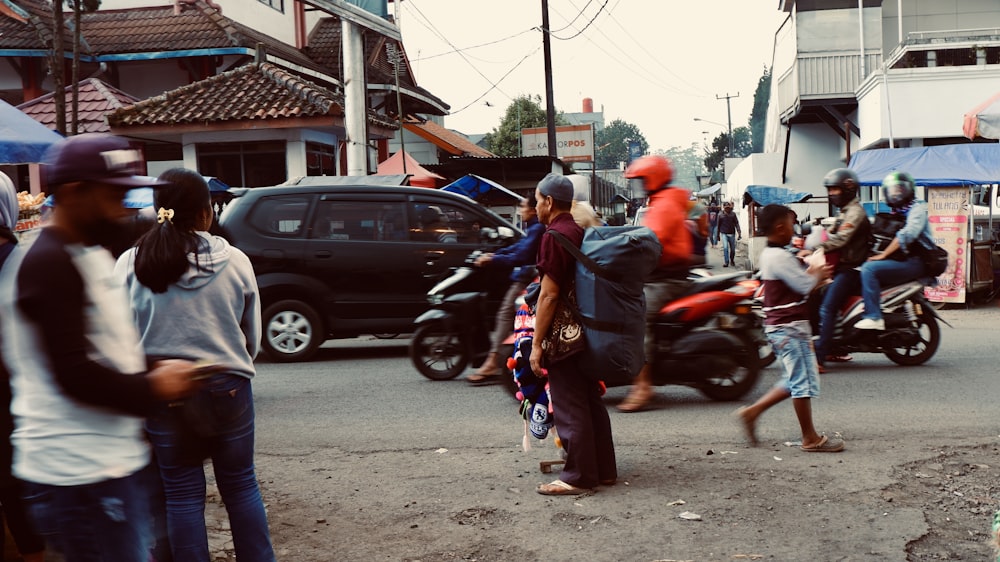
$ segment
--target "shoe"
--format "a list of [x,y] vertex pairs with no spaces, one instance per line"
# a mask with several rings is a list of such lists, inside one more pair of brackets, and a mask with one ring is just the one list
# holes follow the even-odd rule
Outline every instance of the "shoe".
[[653,393],[652,392],[645,398],[638,398],[630,394],[625,397],[621,403],[616,406],[617,410],[624,413],[633,413],[643,411],[650,408],[655,399]]
[[819,443],[810,447],[800,446],[800,450],[807,452],[842,452],[845,448],[845,443],[843,439],[835,438],[831,439],[824,435]]
[[538,494],[555,496],[562,495],[570,495],[572,496],[579,495],[590,492],[590,489],[576,487],[557,479],[548,484],[540,484],[536,490]]
[[825,359],[826,362],[836,362],[840,363],[849,362],[853,360],[852,356],[848,354],[842,355],[827,355]]
[[823,364],[818,364],[818,373],[821,374],[826,374],[827,372],[827,370]]
[[723,264],[723,267],[729,267],[729,265],[730,264],[727,263]]
[[884,319],[876,319],[864,318],[855,323],[855,328],[859,330],[870,330],[885,331],[885,324]]

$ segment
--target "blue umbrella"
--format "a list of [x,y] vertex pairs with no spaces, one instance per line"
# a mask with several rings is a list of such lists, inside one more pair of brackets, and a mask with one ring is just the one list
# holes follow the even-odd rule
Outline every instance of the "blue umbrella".
[[9,104],[0,99],[0,164],[16,164],[37,163],[42,161],[45,151],[54,143],[59,141],[62,137]]
[[472,199],[477,199],[490,191],[495,189],[512,197],[520,200],[522,197],[499,184],[488,179],[473,174],[469,174],[441,188],[444,191],[448,191],[464,195]]

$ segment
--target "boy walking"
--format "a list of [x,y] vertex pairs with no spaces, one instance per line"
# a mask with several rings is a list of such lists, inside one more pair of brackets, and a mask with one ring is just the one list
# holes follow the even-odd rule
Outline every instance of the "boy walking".
[[735,414],[741,422],[751,445],[757,445],[755,429],[757,419],[764,411],[791,396],[802,435],[802,450],[808,452],[841,452],[845,447],[844,440],[818,434],[814,428],[811,410],[811,399],[819,395],[819,379],[818,366],[812,346],[807,297],[818,283],[829,276],[829,267],[823,266],[804,269],[798,259],[785,248],[792,240],[794,216],[788,207],[772,204],[764,207],[759,214],[760,227],[767,237],[767,245],[760,257],[762,279],[765,286],[765,332],[781,363],[784,373],[782,379],[754,404],[738,409]]

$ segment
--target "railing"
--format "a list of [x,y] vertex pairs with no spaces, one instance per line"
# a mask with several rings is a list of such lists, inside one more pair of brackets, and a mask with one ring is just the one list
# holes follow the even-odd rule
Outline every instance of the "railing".
[[[837,53],[800,53],[791,67],[777,77],[777,98],[780,104],[779,113],[784,119],[794,116],[802,99],[817,99],[854,97],[856,89],[862,80],[861,71],[861,55],[857,53],[835,52]],[[879,69],[882,60],[881,53],[872,51],[865,55],[865,73],[869,74]]]

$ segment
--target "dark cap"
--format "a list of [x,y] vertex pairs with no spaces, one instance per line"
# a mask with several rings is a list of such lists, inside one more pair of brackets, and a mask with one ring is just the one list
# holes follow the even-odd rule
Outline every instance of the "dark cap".
[[102,133],[87,133],[60,140],[49,148],[44,158],[43,175],[47,189],[52,192],[60,185],[73,182],[88,181],[99,182],[128,188],[163,185],[165,183],[152,177],[137,175],[142,163],[141,152],[130,147],[127,141],[120,137]]
[[567,202],[572,202],[574,198],[574,188],[572,182],[565,176],[553,173],[549,173],[538,183],[537,187],[542,196],[549,196],[556,200]]

